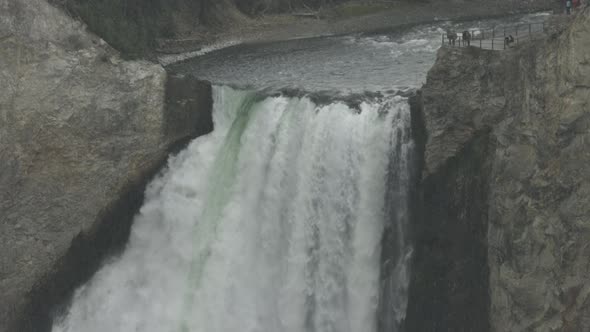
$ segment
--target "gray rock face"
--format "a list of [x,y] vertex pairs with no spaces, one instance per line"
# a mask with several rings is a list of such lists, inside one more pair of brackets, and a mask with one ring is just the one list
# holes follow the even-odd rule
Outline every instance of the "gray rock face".
[[0,299],[0,332],[40,331],[47,328],[50,308],[64,299],[76,284],[92,273],[101,259],[124,241],[136,206],[141,204],[142,185],[165,162],[168,152],[175,144],[211,130],[211,85],[188,78],[167,78],[164,69],[158,65],[140,61],[130,62],[122,61],[116,52],[98,38],[86,32],[83,26],[41,0],[0,0]]
[[[590,29],[590,10],[585,9],[564,32],[552,31],[548,39],[503,52],[482,51],[477,49],[442,49],[423,89],[423,114],[427,136],[423,179],[424,215],[416,229],[417,246],[415,273],[411,291],[415,296],[408,314],[408,324],[420,327],[415,331],[590,331],[590,144]],[[448,314],[433,317],[431,322],[418,321],[419,308],[431,308]],[[430,283],[432,294],[430,298],[418,287]],[[473,205],[478,206],[479,213],[472,213]],[[459,248],[471,250],[456,254]],[[479,290],[465,293],[465,288]]]

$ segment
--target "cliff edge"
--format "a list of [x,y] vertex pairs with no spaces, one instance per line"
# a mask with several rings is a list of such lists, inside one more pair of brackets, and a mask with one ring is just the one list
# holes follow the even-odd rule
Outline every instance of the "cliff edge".
[[123,61],[115,51],[102,40],[86,31],[85,27],[42,0],[0,0],[0,253],[0,332],[44,331],[50,328],[52,308],[63,301],[76,286],[91,274],[103,258],[125,242],[131,220],[142,199],[143,185],[165,162],[169,151],[176,144],[211,130],[211,86],[191,78],[168,78],[162,66],[142,61]]
[[423,209],[415,230],[416,252],[407,322],[408,331],[590,331],[590,174],[590,63],[590,10],[586,7],[563,29],[549,30],[545,39],[522,44],[506,51],[487,51],[474,48],[458,49],[442,48],[423,88],[422,107],[426,136],[423,182]]

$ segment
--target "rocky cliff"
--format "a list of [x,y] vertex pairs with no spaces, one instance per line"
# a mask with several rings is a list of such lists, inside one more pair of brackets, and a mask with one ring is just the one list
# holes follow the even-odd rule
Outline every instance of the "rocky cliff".
[[590,10],[584,9],[564,31],[549,31],[547,39],[524,44],[503,52],[475,49],[441,49],[423,89],[422,106],[426,134],[422,217],[418,218],[415,234],[417,245],[407,322],[409,331],[590,331],[590,144],[590,28]]
[[139,61],[129,62],[121,60],[117,52],[99,38],[85,31],[83,26],[42,0],[0,0],[0,253],[0,332],[44,331],[50,324],[50,310],[66,298],[72,289],[91,274],[103,258],[125,242],[131,220],[142,200],[143,184],[163,165],[170,150],[187,139],[211,130],[211,86],[191,78],[169,77],[160,65]]
[[[393,27],[437,21],[443,17],[447,19],[469,19],[554,9],[562,11],[559,1],[551,0],[497,0],[493,1],[477,0],[468,2],[440,0],[423,1],[365,0],[141,0],[47,0],[87,24],[90,29],[129,58],[156,58],[158,54],[174,54],[198,50],[207,45],[238,40],[245,42],[268,41],[337,34],[351,34],[368,31],[389,30]],[[296,14],[290,17],[284,13]]]
[[[326,0],[147,0],[143,1],[131,0],[103,0],[97,1],[75,0],[47,0],[55,5],[63,9],[73,17],[78,18],[85,22],[91,30],[103,38],[111,45],[122,52],[128,57],[145,57],[158,46],[157,39],[162,38],[179,38],[183,40],[188,36],[194,42],[211,42],[211,35],[223,31],[236,27],[243,27],[247,22],[249,17],[264,13],[289,11],[304,8],[316,8],[327,5]],[[330,5],[341,2],[346,0],[331,0]]]

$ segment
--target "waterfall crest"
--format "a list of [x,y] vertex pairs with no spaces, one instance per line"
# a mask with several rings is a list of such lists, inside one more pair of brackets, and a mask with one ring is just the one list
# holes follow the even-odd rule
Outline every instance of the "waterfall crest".
[[[217,86],[214,90],[214,132],[193,141],[185,150],[170,159],[168,167],[147,189],[145,202],[135,220],[129,242],[123,254],[109,262],[85,285],[76,292],[72,305],[66,315],[56,320],[53,332],[141,331],[146,332],[182,331],[199,332],[377,332],[378,311],[386,311],[392,326],[398,326],[405,314],[409,246],[406,239],[409,154],[412,148],[409,107],[403,97],[389,97],[361,103],[358,111],[339,101],[320,107],[307,98],[267,97]],[[398,286],[386,287],[388,300],[384,303],[381,294],[381,241],[386,228],[398,239],[387,264],[394,266],[393,277],[384,280]]]

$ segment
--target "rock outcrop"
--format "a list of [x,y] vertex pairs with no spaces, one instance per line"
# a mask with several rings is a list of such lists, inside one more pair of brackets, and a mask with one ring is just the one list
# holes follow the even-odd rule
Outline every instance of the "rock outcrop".
[[103,258],[125,242],[131,220],[142,200],[143,186],[165,162],[169,151],[182,142],[211,130],[211,86],[191,78],[169,78],[162,67],[148,62],[121,60],[117,52],[99,38],[85,31],[85,27],[42,0],[0,0],[0,311],[0,332],[45,331],[50,324],[50,310],[67,298],[72,289],[93,273]]
[[584,9],[564,31],[551,31],[546,39],[528,43],[503,52],[485,51],[474,48],[460,49],[442,49],[423,89],[423,116],[427,136],[423,177],[423,209],[416,228],[417,245],[407,324],[409,331],[590,331],[590,144],[590,28],[590,9]]

